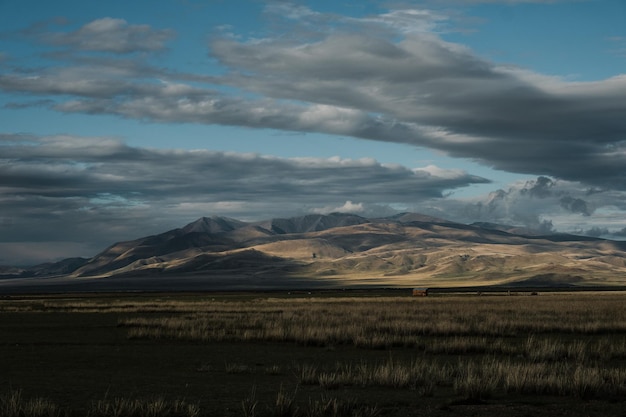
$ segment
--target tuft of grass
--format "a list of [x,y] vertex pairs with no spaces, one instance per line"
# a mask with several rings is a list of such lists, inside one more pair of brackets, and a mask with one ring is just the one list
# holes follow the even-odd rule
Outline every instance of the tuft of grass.
[[314,401],[309,398],[309,403],[304,415],[306,417],[375,417],[381,414],[381,410],[376,406],[364,405],[353,399],[345,400],[341,400],[335,397],[328,397],[324,396],[320,399]]
[[275,417],[293,417],[298,415],[298,408],[295,404],[295,399],[296,391],[292,394],[287,393],[283,386],[281,385],[276,397],[274,404],[273,409],[270,410],[270,414]]
[[507,371],[503,363],[497,359],[492,357],[487,357],[478,362],[471,361],[469,362],[460,362],[457,367],[456,374],[454,377],[453,387],[458,394],[472,400],[483,400],[492,397],[495,392],[502,384],[502,377]]
[[375,387],[383,387],[420,390],[425,396],[434,391],[434,387],[438,384],[443,385],[450,384],[451,374],[451,369],[448,365],[416,359],[410,362],[397,361],[391,357],[385,361],[373,364],[363,362],[355,364],[338,363],[333,370],[322,370],[310,364],[304,364],[299,367],[299,382],[304,385],[318,385],[325,389],[336,389],[343,385],[348,386]]
[[258,402],[256,398],[256,384],[251,389],[251,390],[248,396],[242,400],[241,404],[243,415],[243,417],[257,417],[257,410]]
[[240,363],[234,363],[228,362],[226,363],[225,364],[225,369],[226,373],[231,374],[246,374],[253,373],[254,369],[246,364]]
[[335,390],[340,388],[342,384],[342,376],[340,373],[330,372],[323,372],[318,375],[317,380],[318,380],[318,384],[322,389],[329,390]]
[[149,400],[121,398],[115,398],[110,400],[106,399],[100,400],[93,403],[87,415],[89,417],[198,417],[200,413],[199,405],[186,403],[185,401],[179,400],[170,403],[162,398],[157,398]]
[[320,379],[318,377],[319,373],[318,369],[315,365],[305,363],[301,365],[297,365],[297,376],[299,379],[299,383],[303,385],[316,385]]
[[5,417],[57,417],[61,415],[61,410],[55,403],[43,398],[37,398],[27,399],[23,398],[21,390],[13,390],[0,396],[0,416]]
[[265,367],[264,372],[269,375],[281,375],[283,372],[282,367],[279,365],[273,365]]

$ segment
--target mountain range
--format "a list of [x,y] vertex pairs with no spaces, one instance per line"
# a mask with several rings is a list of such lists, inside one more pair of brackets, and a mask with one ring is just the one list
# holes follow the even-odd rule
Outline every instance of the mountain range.
[[111,279],[126,281],[168,278],[172,285],[190,278],[208,283],[219,278],[222,283],[231,279],[254,286],[260,282],[279,282],[282,288],[301,280],[331,286],[428,286],[445,287],[498,285],[555,286],[626,285],[626,242],[563,234],[541,234],[515,227],[486,223],[467,225],[414,213],[404,213],[388,217],[370,219],[351,214],[335,213],[327,215],[315,214],[291,218],[280,218],[257,222],[246,222],[225,217],[204,217],[182,227],[159,234],[114,244],[90,259],[74,258],[27,268],[4,268],[0,274],[4,278],[40,278],[63,277],[66,281],[96,278],[101,282]]

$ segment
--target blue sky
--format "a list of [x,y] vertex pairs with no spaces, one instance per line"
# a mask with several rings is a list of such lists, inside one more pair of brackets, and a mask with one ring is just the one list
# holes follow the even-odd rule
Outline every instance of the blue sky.
[[466,223],[489,221],[539,229],[622,239],[626,234],[626,2],[614,0],[453,0],[344,2],[336,1],[71,1],[0,1],[0,264],[41,262],[72,256],[91,256],[113,242],[161,232],[203,216],[222,215],[247,220],[341,211],[380,217],[400,211],[415,211]]

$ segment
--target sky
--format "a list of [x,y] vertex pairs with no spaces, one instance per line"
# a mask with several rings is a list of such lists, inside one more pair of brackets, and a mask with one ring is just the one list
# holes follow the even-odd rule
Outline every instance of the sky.
[[115,242],[163,232],[206,216],[225,216],[248,221],[342,211],[372,218],[410,210],[463,223],[488,222],[615,239],[626,239],[626,2],[620,0],[427,0],[420,1],[128,0],[0,0],[0,264],[27,265],[76,256],[91,257]]

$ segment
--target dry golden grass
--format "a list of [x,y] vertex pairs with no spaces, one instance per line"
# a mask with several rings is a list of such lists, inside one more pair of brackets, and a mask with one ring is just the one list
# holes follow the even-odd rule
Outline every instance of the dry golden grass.
[[[295,402],[295,393],[289,392],[281,386],[277,392],[275,400],[271,403],[263,407],[257,399],[256,389],[254,385],[249,395],[241,401],[241,416],[246,417],[374,417],[380,415],[380,410],[376,407],[361,404],[357,401],[343,400],[336,397],[323,396],[318,401],[310,397],[307,405],[300,408]],[[162,398],[144,399],[118,397],[94,401],[84,415],[88,417],[194,417],[207,416],[198,405],[181,400],[173,401],[167,401]],[[0,417],[62,417],[76,414],[70,410],[65,410],[48,400],[41,398],[28,399],[23,397],[21,391],[11,391],[0,396]]]
[[[367,349],[411,349],[426,355],[437,355],[433,360],[415,360],[409,363],[391,360],[384,364],[342,363],[330,369],[319,369],[311,365],[301,365],[297,370],[301,383],[317,385],[327,390],[347,386],[372,386],[416,389],[431,394],[435,386],[452,386],[459,395],[482,399],[496,392],[571,396],[582,398],[626,394],[626,372],[614,363],[626,357],[626,311],[622,294],[598,296],[577,294],[534,297],[497,297],[359,298],[318,299],[314,298],[238,300],[211,302],[193,306],[193,313],[188,306],[162,306],[161,314],[141,315],[120,320],[119,325],[128,328],[128,338],[175,339],[206,342],[272,342],[331,347],[344,345]],[[453,355],[463,358],[453,365],[439,358]]]
[[[316,297],[303,295],[268,298],[230,297],[180,299],[136,298],[99,300],[46,299],[28,303],[11,300],[0,301],[0,312],[95,314],[104,313],[119,317],[117,331],[124,333],[134,344],[152,340],[156,345],[173,343],[218,344],[225,342],[246,345],[274,343],[292,345],[296,350],[301,346],[318,346],[330,351],[391,351],[386,360],[359,359],[359,355],[331,362],[266,363],[257,366],[253,358],[244,357],[211,365],[198,364],[197,371],[206,375],[219,371],[229,376],[255,379],[263,375],[279,375],[309,389],[338,393],[346,390],[379,389],[410,390],[420,397],[455,396],[474,399],[525,395],[567,397],[571,399],[618,399],[626,396],[626,322],[625,295],[620,293],[578,293],[574,294],[542,294],[537,297],[482,296],[376,297]],[[241,413],[246,416],[269,415],[313,416],[322,415],[377,415],[378,409],[370,405],[356,405],[334,396],[311,401],[306,407],[293,401],[295,395],[281,387],[274,401],[257,401],[253,392],[241,401]],[[123,398],[96,402],[90,410],[91,416],[121,415],[116,410],[135,410],[133,415],[194,415],[195,405],[161,401],[141,401]],[[21,410],[43,400],[25,400],[13,393],[13,404],[4,396],[2,406],[9,410]],[[54,403],[43,408],[57,415]],[[11,414],[7,411],[3,415],[29,416],[38,414]]]
[[[161,313],[122,319],[119,324],[129,328],[128,337],[226,341],[258,341],[291,342],[306,345],[326,345],[345,344],[368,348],[387,348],[396,346],[421,347],[433,352],[449,350],[461,353],[489,349],[506,351],[508,347],[497,344],[493,347],[493,336],[502,339],[538,334],[593,335],[626,334],[626,310],[622,308],[623,296],[593,298],[584,296],[506,297],[433,297],[420,299],[402,298],[279,299],[261,299],[250,301],[207,302],[195,305],[162,305],[149,313]],[[611,345],[619,356],[621,348],[615,348],[615,338],[611,338]],[[426,345],[424,337],[429,337],[432,344]],[[530,349],[547,349],[534,345]],[[616,340],[623,346],[624,338]],[[435,337],[445,337],[445,343]],[[141,306],[135,306],[137,312],[141,311]],[[541,344],[547,343],[542,337]]]
[[198,406],[181,400],[170,402],[160,398],[146,400],[122,398],[116,398],[101,400],[94,402],[88,412],[87,417],[181,417],[197,417],[201,414]]

